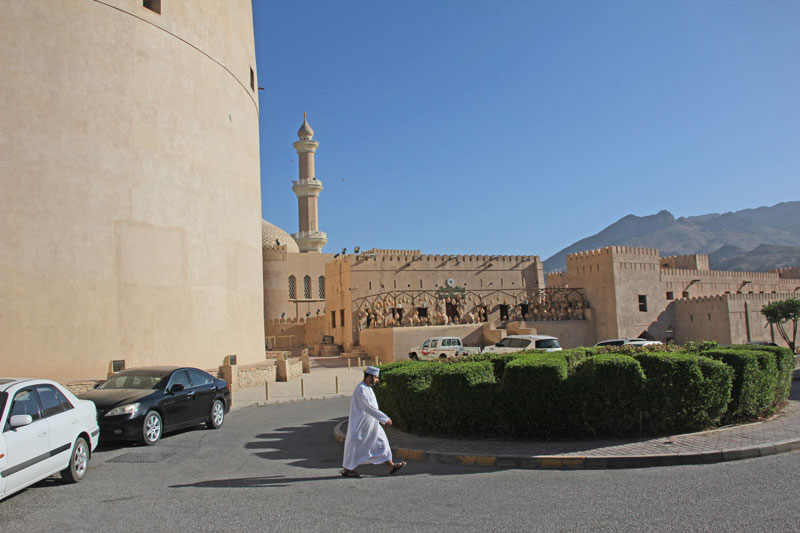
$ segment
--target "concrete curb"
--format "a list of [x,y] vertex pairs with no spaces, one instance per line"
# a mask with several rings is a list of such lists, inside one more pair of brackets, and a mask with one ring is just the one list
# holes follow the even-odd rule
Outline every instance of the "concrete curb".
[[339,398],[346,398],[351,396],[344,394],[331,394],[329,395],[309,396],[305,397],[275,400],[266,401],[266,400],[257,401],[239,400],[239,404],[238,406],[235,400],[230,410],[234,410],[238,408],[257,407],[272,406],[292,404],[314,401],[325,400]]
[[[444,452],[435,452],[402,448],[392,448],[393,455],[403,459],[444,464],[534,469],[555,469],[562,470],[638,468],[685,465],[708,464],[760,457],[800,450],[800,438],[765,445],[725,450],[656,455],[598,456],[565,455],[543,456],[532,456],[510,455],[501,456],[483,455],[466,455]],[[333,435],[335,440],[340,443],[344,442],[346,434],[343,428],[347,424],[346,420],[335,424]]]

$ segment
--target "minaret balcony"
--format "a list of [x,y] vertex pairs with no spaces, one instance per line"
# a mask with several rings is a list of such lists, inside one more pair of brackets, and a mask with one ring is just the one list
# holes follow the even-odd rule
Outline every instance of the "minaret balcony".
[[308,180],[302,180],[292,181],[293,185],[292,190],[294,191],[298,198],[303,197],[318,197],[323,188],[322,182],[315,178]]
[[319,251],[324,247],[327,242],[327,235],[325,232],[315,231],[300,231],[292,234],[292,237],[298,245],[300,252]]
[[314,153],[317,149],[319,145],[318,141],[307,139],[302,139],[293,143],[294,148],[298,154],[307,152]]

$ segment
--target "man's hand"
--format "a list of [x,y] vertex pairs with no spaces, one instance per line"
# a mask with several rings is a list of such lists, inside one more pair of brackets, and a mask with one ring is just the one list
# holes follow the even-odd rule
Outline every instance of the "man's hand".
[[383,424],[386,426],[392,426],[392,421],[393,420],[389,419]]

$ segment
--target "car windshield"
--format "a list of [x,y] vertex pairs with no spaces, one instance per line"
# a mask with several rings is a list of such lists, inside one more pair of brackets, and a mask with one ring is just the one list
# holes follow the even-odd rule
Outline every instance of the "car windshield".
[[612,340],[608,341],[605,341],[597,343],[597,346],[621,346],[623,345],[625,341],[621,340]]
[[539,349],[560,348],[558,340],[554,339],[545,339],[541,340],[536,340],[536,348]]
[[2,415],[6,401],[7,397],[7,393],[3,392],[0,392],[0,415]]
[[109,389],[138,389],[145,390],[161,388],[166,382],[169,373],[151,371],[139,372],[122,372],[113,376],[99,386],[98,389],[108,390]]

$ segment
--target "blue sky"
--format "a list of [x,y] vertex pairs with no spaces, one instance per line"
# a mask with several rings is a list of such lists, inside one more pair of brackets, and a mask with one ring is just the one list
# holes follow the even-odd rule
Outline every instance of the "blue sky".
[[647,215],[666,209],[678,217],[730,211],[800,199],[800,1],[584,1],[438,0],[397,2],[308,0],[301,2],[253,0],[259,82],[263,217],[290,232],[298,231],[296,199],[290,185],[297,176],[297,158],[292,146],[305,111],[319,141],[315,172],[324,185],[319,204],[320,229],[328,233],[327,253],[362,248],[422,249],[423,253],[485,253],[550,255],[628,214]]

